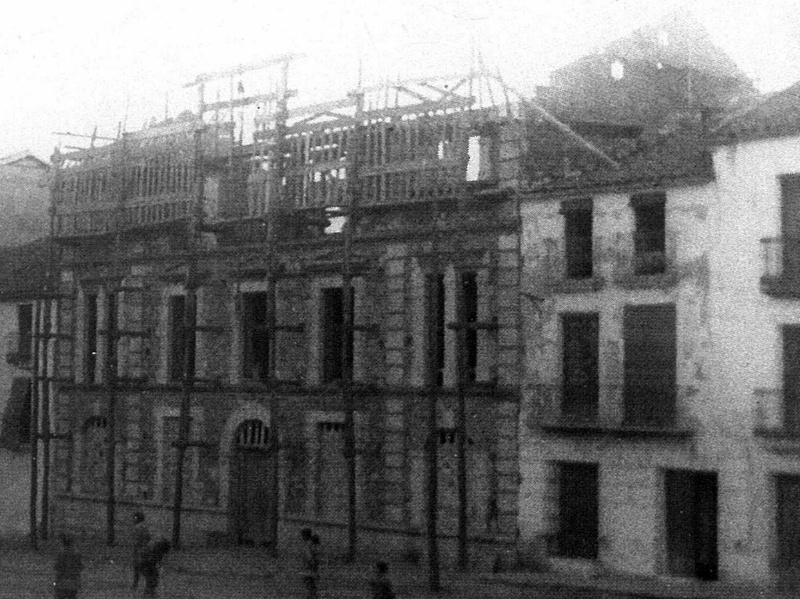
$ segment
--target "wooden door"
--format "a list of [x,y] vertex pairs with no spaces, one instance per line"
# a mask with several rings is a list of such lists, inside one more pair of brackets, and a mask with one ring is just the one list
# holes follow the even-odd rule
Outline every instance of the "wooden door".
[[233,531],[238,545],[268,545],[272,540],[269,536],[269,518],[278,516],[270,510],[271,491],[270,486],[270,458],[267,448],[269,429],[259,420],[250,420],[242,423],[237,431],[233,454],[232,465],[230,499],[230,511]]
[[717,477],[715,473],[696,472],[684,470],[668,470],[665,477],[667,561],[667,570],[671,574],[704,580],[716,580],[718,567],[717,544]]

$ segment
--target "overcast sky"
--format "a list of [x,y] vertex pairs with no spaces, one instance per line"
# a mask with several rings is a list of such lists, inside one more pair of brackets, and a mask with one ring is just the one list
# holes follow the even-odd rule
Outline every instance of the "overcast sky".
[[0,156],[26,149],[47,158],[56,144],[76,145],[79,140],[53,136],[55,130],[90,134],[97,125],[99,135],[113,136],[127,114],[127,130],[138,129],[151,115],[162,119],[168,107],[172,115],[191,100],[182,86],[200,74],[289,52],[305,55],[292,64],[291,87],[307,93],[337,97],[357,85],[360,59],[364,82],[467,71],[478,52],[487,67],[524,91],[546,80],[548,72],[652,20],[678,5],[687,6],[717,42],[764,91],[778,90],[800,79],[800,0],[701,0],[678,2],[674,0],[296,0],[280,3],[273,0],[233,0],[218,2],[171,0],[110,1],[104,0],[36,1],[5,6],[0,27],[0,64],[4,85],[0,100]]

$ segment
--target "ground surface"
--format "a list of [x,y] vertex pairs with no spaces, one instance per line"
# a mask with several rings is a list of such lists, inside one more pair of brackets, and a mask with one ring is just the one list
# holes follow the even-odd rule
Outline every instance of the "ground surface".
[[[442,592],[436,596],[427,589],[427,572],[423,567],[406,564],[391,564],[392,575],[398,599],[408,598],[565,599],[637,599],[661,597],[723,598],[727,599],[789,597],[798,595],[777,593],[761,589],[747,589],[728,587],[720,583],[684,584],[645,583],[615,579],[587,580],[561,574],[512,573],[496,575],[480,572],[459,573],[447,570],[442,573]],[[304,598],[297,558],[292,555],[276,558],[270,557],[264,549],[246,548],[219,549],[188,549],[171,553],[164,565],[159,595],[161,599],[257,599]],[[49,543],[41,543],[37,551],[22,542],[0,544],[0,598],[35,599],[52,597],[52,570],[54,547]],[[108,548],[83,542],[80,547],[86,563],[82,599],[111,599],[139,597],[143,591],[132,591],[128,547]],[[365,561],[345,565],[334,557],[326,556],[321,570],[319,599],[369,599],[368,582],[372,566]]]

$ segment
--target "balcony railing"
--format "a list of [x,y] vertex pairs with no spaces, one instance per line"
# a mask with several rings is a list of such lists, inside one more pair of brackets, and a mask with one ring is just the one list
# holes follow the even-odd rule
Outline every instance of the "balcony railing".
[[787,407],[783,390],[779,388],[763,389],[754,389],[753,396],[753,429],[756,435],[763,437],[790,438],[800,440],[800,410],[793,414]]
[[763,293],[771,296],[800,298],[800,239],[780,237],[761,238],[762,262],[762,271],[760,286]]
[[677,409],[667,418],[653,418],[644,420],[625,413],[624,403],[624,386],[616,385],[601,385],[596,406],[589,400],[583,410],[579,406],[565,407],[562,400],[562,387],[558,385],[536,385],[533,390],[536,423],[546,431],[570,435],[609,435],[623,437],[648,437],[655,436],[684,437],[691,434],[691,428],[686,418]]

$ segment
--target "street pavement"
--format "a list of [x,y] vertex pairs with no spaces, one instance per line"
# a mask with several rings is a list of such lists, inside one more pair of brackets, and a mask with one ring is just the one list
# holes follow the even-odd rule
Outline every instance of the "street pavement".
[[[476,571],[465,573],[442,570],[442,591],[437,595],[427,590],[427,572],[423,566],[394,562],[389,568],[398,598],[493,599],[636,599],[667,597],[682,597],[718,599],[774,599],[798,596],[764,589],[735,587],[718,583],[703,583],[655,584],[651,581],[618,578],[588,579],[556,573],[535,574],[522,572],[498,574]],[[300,598],[304,596],[297,557],[293,553],[279,558],[270,557],[265,550],[257,548],[190,548],[171,553],[164,564],[158,596],[162,599],[266,599]],[[0,543],[0,598],[35,599],[52,597],[52,567],[56,546],[51,543],[42,543],[36,551],[19,541],[15,543]],[[80,599],[128,599],[142,595],[141,586],[137,593],[132,590],[128,547],[109,548],[84,542],[78,546],[85,559],[84,586]],[[372,564],[364,562],[345,564],[330,556],[322,556],[319,599],[369,599],[367,582],[372,573]]]

